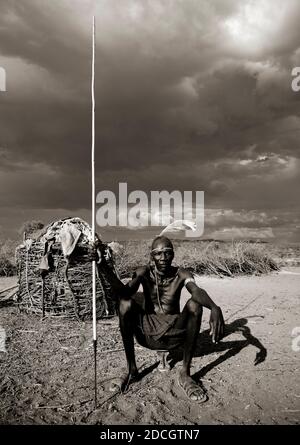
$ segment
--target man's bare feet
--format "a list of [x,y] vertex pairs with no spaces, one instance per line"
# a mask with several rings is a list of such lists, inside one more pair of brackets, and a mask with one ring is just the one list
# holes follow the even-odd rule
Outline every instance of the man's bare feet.
[[186,372],[181,371],[179,374],[178,379],[178,384],[182,389],[190,400],[195,401],[199,403],[203,403],[207,401],[208,397],[204,388],[193,380]]
[[139,380],[139,374],[137,370],[136,370],[129,373],[124,374],[122,377],[115,379],[112,382],[109,388],[110,391],[114,391],[118,390],[123,393],[125,393],[128,389],[130,385],[131,384]]

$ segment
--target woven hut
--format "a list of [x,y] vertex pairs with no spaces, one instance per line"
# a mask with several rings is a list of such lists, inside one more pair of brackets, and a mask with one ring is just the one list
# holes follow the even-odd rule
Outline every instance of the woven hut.
[[[20,310],[37,314],[88,320],[92,319],[92,265],[90,258],[92,239],[92,232],[90,226],[84,221],[79,218],[67,218],[55,222],[23,241],[16,251],[19,287],[17,297],[17,303]],[[97,272],[96,295],[97,318],[101,318],[115,314],[115,307],[112,298],[112,292],[105,271],[101,269],[101,263]],[[111,250],[108,245],[104,244],[103,253],[109,266],[115,271]]]

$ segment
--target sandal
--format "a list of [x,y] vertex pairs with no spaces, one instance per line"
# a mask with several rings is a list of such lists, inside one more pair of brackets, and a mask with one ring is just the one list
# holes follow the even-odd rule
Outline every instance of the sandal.
[[[201,383],[199,384],[195,382],[192,378],[187,376],[183,382],[181,376],[179,376],[177,382],[179,386],[184,392],[187,397],[192,401],[199,403],[203,403],[207,401],[208,400],[208,396],[205,389],[204,388]],[[199,398],[194,398],[195,396]]]
[[132,375],[128,373],[127,373],[122,376],[122,377],[115,379],[114,380],[111,384],[109,388],[110,391],[115,391],[118,389],[121,393],[125,393],[127,392],[130,385],[131,384],[137,382],[139,379],[139,374],[137,373]]

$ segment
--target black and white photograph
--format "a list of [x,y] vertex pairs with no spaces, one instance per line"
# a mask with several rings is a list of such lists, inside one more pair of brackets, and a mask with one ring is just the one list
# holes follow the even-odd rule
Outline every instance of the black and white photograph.
[[[98,439],[135,441],[128,428],[142,425],[151,427],[144,439],[197,439],[203,425],[300,425],[300,201],[300,0],[5,0],[0,1],[0,425],[98,425]],[[123,433],[113,432],[122,425]]]

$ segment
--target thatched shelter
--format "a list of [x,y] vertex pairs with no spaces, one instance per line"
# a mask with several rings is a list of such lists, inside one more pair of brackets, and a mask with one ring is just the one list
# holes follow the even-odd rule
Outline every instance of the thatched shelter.
[[[44,316],[48,315],[88,320],[92,318],[92,265],[90,257],[92,242],[92,232],[90,226],[84,221],[79,218],[66,218],[66,219],[54,222],[47,227],[35,233],[28,238],[24,238],[23,243],[16,249],[16,258],[18,273],[19,287],[17,297],[17,303],[20,310],[37,314]],[[101,263],[97,275],[96,298],[97,306],[97,318],[101,318],[115,314],[115,306],[112,299],[111,289],[105,273],[101,268]],[[107,262],[114,271],[114,265],[111,249],[105,243],[103,251]]]

